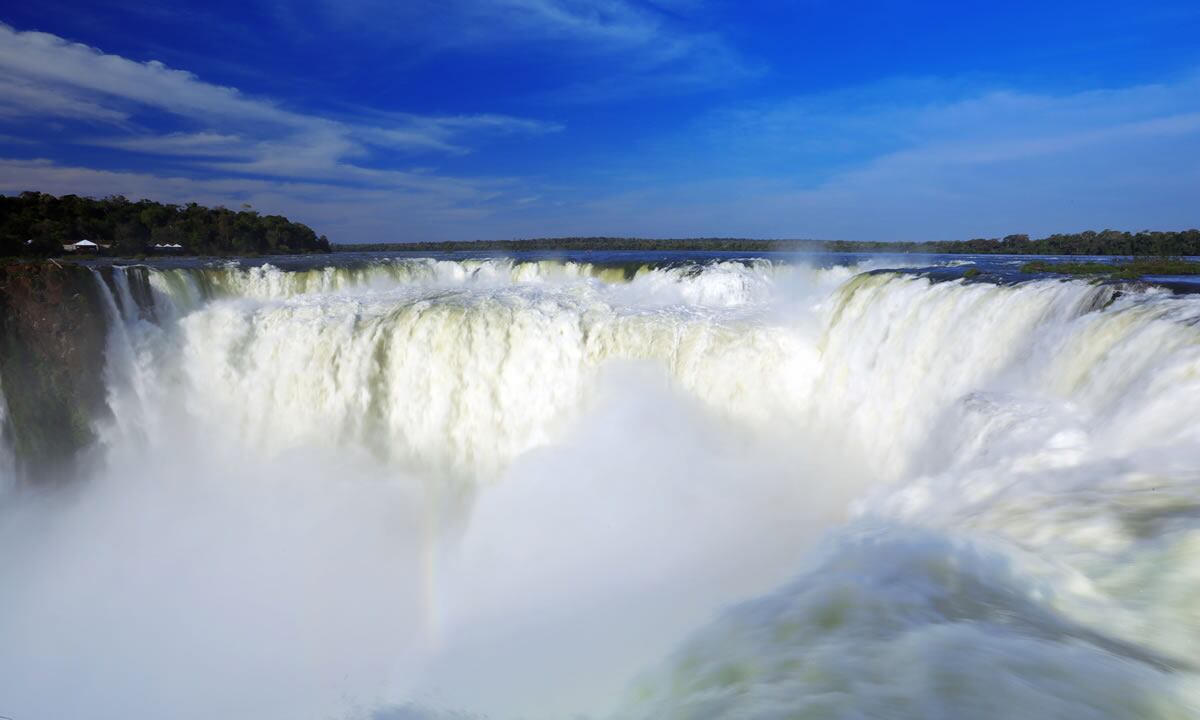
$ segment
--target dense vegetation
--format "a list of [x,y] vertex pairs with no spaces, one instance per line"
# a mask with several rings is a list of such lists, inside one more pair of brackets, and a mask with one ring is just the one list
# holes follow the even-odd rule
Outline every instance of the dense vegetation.
[[[182,206],[143,200],[134,202],[120,196],[96,199],[71,195],[59,196],[27,191],[18,196],[0,196],[0,256],[49,256],[63,254],[63,245],[84,239],[110,246],[104,253],[125,256],[153,253],[156,245],[181,245],[184,253],[198,255],[247,255],[281,253],[330,252],[330,242],[307,226],[277,215],[261,215],[245,206],[239,212],[222,207],[208,208],[192,203]],[[339,250],[368,251],[452,252],[457,251],[529,252],[608,250],[649,251],[675,251],[680,250],[754,252],[766,251],[1058,255],[1200,256],[1200,229],[1173,232],[1123,232],[1112,230],[1059,234],[1032,241],[1027,235],[960,241],[898,242],[835,241],[727,238],[653,239],[602,237],[541,238],[500,241],[421,242],[337,246]]]
[[1200,275],[1200,263],[1178,259],[1166,258],[1156,259],[1145,258],[1113,263],[1085,262],[1060,263],[1041,261],[1035,261],[1023,264],[1021,271],[1025,273],[1052,273],[1078,275],[1092,275],[1128,279],[1133,279],[1149,275]]
[[829,243],[825,246],[831,250],[854,251],[842,245],[861,246],[870,245],[863,250],[882,251],[973,254],[1063,255],[1168,256],[1200,256],[1200,230],[1190,229],[1182,231],[1143,231],[1135,233],[1112,230],[1059,234],[1036,240],[1022,234],[990,239],[975,239],[964,241],[939,241],[920,243]]
[[1145,231],[1134,233],[1111,230],[1052,235],[1044,239],[1032,240],[1026,235],[1013,235],[996,239],[976,239],[964,241],[881,242],[796,240],[770,240],[735,238],[656,239],[597,237],[547,238],[503,241],[477,241],[359,245],[340,245],[337,249],[363,251],[404,251],[427,252],[479,251],[527,252],[600,250],[657,251],[695,250],[704,251],[801,251],[974,254],[1176,256],[1200,256],[1200,230],[1192,229],[1178,232],[1159,232]]
[[133,202],[119,195],[98,199],[69,195],[59,197],[39,192],[25,192],[18,196],[0,196],[0,256],[49,256],[62,254],[64,244],[86,239],[110,247],[105,253],[125,256],[146,254],[154,251],[154,245],[180,245],[184,253],[198,255],[242,255],[283,253],[329,252],[329,241],[307,226],[277,215],[261,215],[245,206],[239,211],[203,207],[193,203],[181,206],[144,200]]

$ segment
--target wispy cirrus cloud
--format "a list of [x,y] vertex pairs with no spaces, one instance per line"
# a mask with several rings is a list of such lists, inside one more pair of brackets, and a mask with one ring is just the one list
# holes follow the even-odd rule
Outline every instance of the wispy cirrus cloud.
[[203,131],[190,133],[178,132],[150,135],[140,135],[129,137],[121,136],[94,139],[92,143],[104,147],[150,154],[183,157],[191,156],[208,158],[216,156],[235,156],[244,155],[247,151],[247,140],[240,135]]
[[606,71],[598,75],[582,78],[544,94],[547,99],[571,102],[600,102],[651,93],[660,96],[724,86],[749,79],[764,72],[763,64],[749,60],[714,30],[698,28],[680,20],[691,13],[699,14],[699,2],[668,2],[655,4],[622,0],[504,0],[496,3],[467,3],[489,7],[483,12],[499,14],[511,25],[529,34],[579,47],[579,52],[606,56]]
[[276,16],[285,19],[302,31],[314,8],[340,29],[355,29],[366,23],[376,26],[381,36],[391,41],[434,48],[489,47],[541,41],[587,41],[574,47],[577,54],[606,53],[616,49],[641,49],[652,54],[677,54],[686,49],[689,39],[699,33],[680,26],[681,13],[695,8],[696,3],[650,3],[627,0],[418,0],[397,4],[386,0],[317,0],[307,3],[284,3],[277,0],[262,0],[271,6]]
[[763,63],[749,59],[723,37],[719,27],[704,21],[707,3],[697,0],[667,0],[654,3],[634,0],[422,0],[397,4],[383,0],[316,0],[313,5],[265,0],[299,32],[306,32],[313,7],[343,32],[356,32],[369,23],[374,41],[390,48],[399,46],[430,57],[450,53],[507,53],[517,50],[533,53],[545,53],[570,66],[571,76],[563,79],[550,72],[534,96],[541,102],[594,103],[649,95],[662,96],[722,87],[763,74]]
[[619,191],[580,196],[561,213],[546,212],[542,221],[555,227],[549,234],[641,234],[671,237],[705,235],[895,240],[954,239],[1022,232],[1038,234],[1094,228],[1185,228],[1200,224],[1200,72],[1158,83],[1056,93],[990,88],[952,80],[896,80],[829,93],[756,102],[715,110],[665,138],[638,149],[639,161],[628,165]]
[[902,78],[815,95],[756,102],[714,111],[699,120],[693,129],[709,148],[731,149],[757,157],[767,153],[795,161],[818,156],[860,159],[919,149],[960,147],[970,157],[970,149],[1013,140],[1014,146],[1031,142],[1025,153],[1037,147],[1052,153],[1058,144],[1089,142],[1115,128],[1187,116],[1200,110],[1200,72],[1159,83],[1058,93],[1032,92],[1003,87],[988,88],[975,81],[929,78]]
[[529,29],[554,37],[586,42],[591,51],[618,55],[625,61],[622,70],[580,80],[550,92],[546,96],[567,101],[599,102],[650,92],[659,95],[688,92],[744,81],[764,72],[762,64],[749,60],[715,31],[698,29],[679,21],[686,15],[699,13],[701,2],[647,3],[612,0],[589,2],[585,0],[509,0],[499,4],[528,24]]
[[[285,124],[296,122],[302,118],[269,102],[246,97],[233,88],[205,83],[189,72],[169,68],[157,61],[137,62],[46,33],[31,31],[22,32],[0,23],[0,70],[9,78],[40,89],[43,96],[55,95],[74,100],[80,99],[123,112],[146,106],[178,114],[191,114],[203,117],[227,117]],[[8,98],[0,98],[0,104],[15,110],[22,106]],[[23,107],[31,114],[42,112],[44,108],[36,104]]]
[[[374,148],[416,153],[424,152],[460,154],[470,151],[467,143],[492,134],[539,134],[560,131],[559,124],[495,114],[434,116],[396,113],[373,116],[370,123],[330,118],[290,109],[270,100],[246,95],[234,88],[208,83],[189,72],[170,68],[156,61],[138,62],[45,33],[19,31],[0,23],[0,117],[31,118],[57,117],[112,124],[114,132],[104,135],[91,134],[73,138],[73,142],[191,159],[220,158],[220,167],[229,171],[287,174],[293,172],[343,174],[353,159],[367,157]],[[137,122],[140,115],[152,111],[172,115],[177,123],[196,130],[163,132]]]

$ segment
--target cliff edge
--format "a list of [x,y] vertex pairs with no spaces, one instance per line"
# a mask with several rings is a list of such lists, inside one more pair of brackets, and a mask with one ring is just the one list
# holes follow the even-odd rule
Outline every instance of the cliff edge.
[[7,405],[7,421],[3,429],[4,439],[13,453],[19,473],[24,479],[42,481],[60,479],[72,473],[79,452],[94,441],[93,421],[107,411],[103,378],[107,329],[101,295],[94,275],[88,268],[52,262],[0,264],[0,387]]

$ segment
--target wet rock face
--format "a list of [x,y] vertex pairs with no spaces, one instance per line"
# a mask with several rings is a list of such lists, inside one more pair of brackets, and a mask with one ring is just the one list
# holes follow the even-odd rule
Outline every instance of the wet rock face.
[[93,442],[93,421],[106,410],[103,378],[107,329],[101,298],[92,271],[73,265],[44,262],[0,265],[0,381],[8,409],[4,433],[23,479],[47,483],[70,476],[80,451]]

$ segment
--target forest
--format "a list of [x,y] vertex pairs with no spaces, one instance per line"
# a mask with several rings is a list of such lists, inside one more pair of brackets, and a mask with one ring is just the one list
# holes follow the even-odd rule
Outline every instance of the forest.
[[[138,256],[156,253],[156,246],[179,245],[181,254],[209,256],[253,255],[331,252],[330,241],[307,226],[278,215],[261,215],[246,205],[237,211],[222,207],[209,208],[193,203],[174,205],[145,200],[132,201],[118,195],[97,199],[73,195],[56,196],[32,191],[13,196],[0,196],[0,257],[46,257],[64,254],[63,245],[86,239],[107,247],[99,252],[117,256]],[[839,252],[1050,255],[1098,255],[1162,257],[1200,256],[1200,230],[1123,232],[1112,229],[1053,235],[1035,240],[1024,234],[956,241],[894,242],[870,241],[774,240],[746,238],[696,238],[662,239],[607,237],[567,237],[479,241],[342,244],[331,247],[343,251],[465,252],[628,251]]]
[[1026,235],[1009,235],[1002,238],[954,241],[900,242],[864,241],[777,240],[742,238],[702,238],[658,239],[608,237],[570,237],[484,241],[433,242],[337,245],[337,250],[364,251],[458,252],[483,251],[526,252],[569,251],[631,251],[836,252],[973,254],[1153,256],[1159,257],[1200,256],[1200,229],[1180,231],[1142,231],[1134,233],[1111,230],[1058,234],[1035,240]]
[[211,256],[330,252],[329,240],[305,225],[278,215],[261,215],[247,206],[235,211],[223,207],[209,208],[193,203],[174,205],[145,200],[132,201],[118,195],[97,199],[72,195],[57,196],[36,192],[25,192],[15,196],[0,196],[0,257],[46,257],[64,254],[64,245],[87,239],[106,247],[100,253],[121,256],[138,256],[155,253],[155,246],[178,245],[180,254]]

